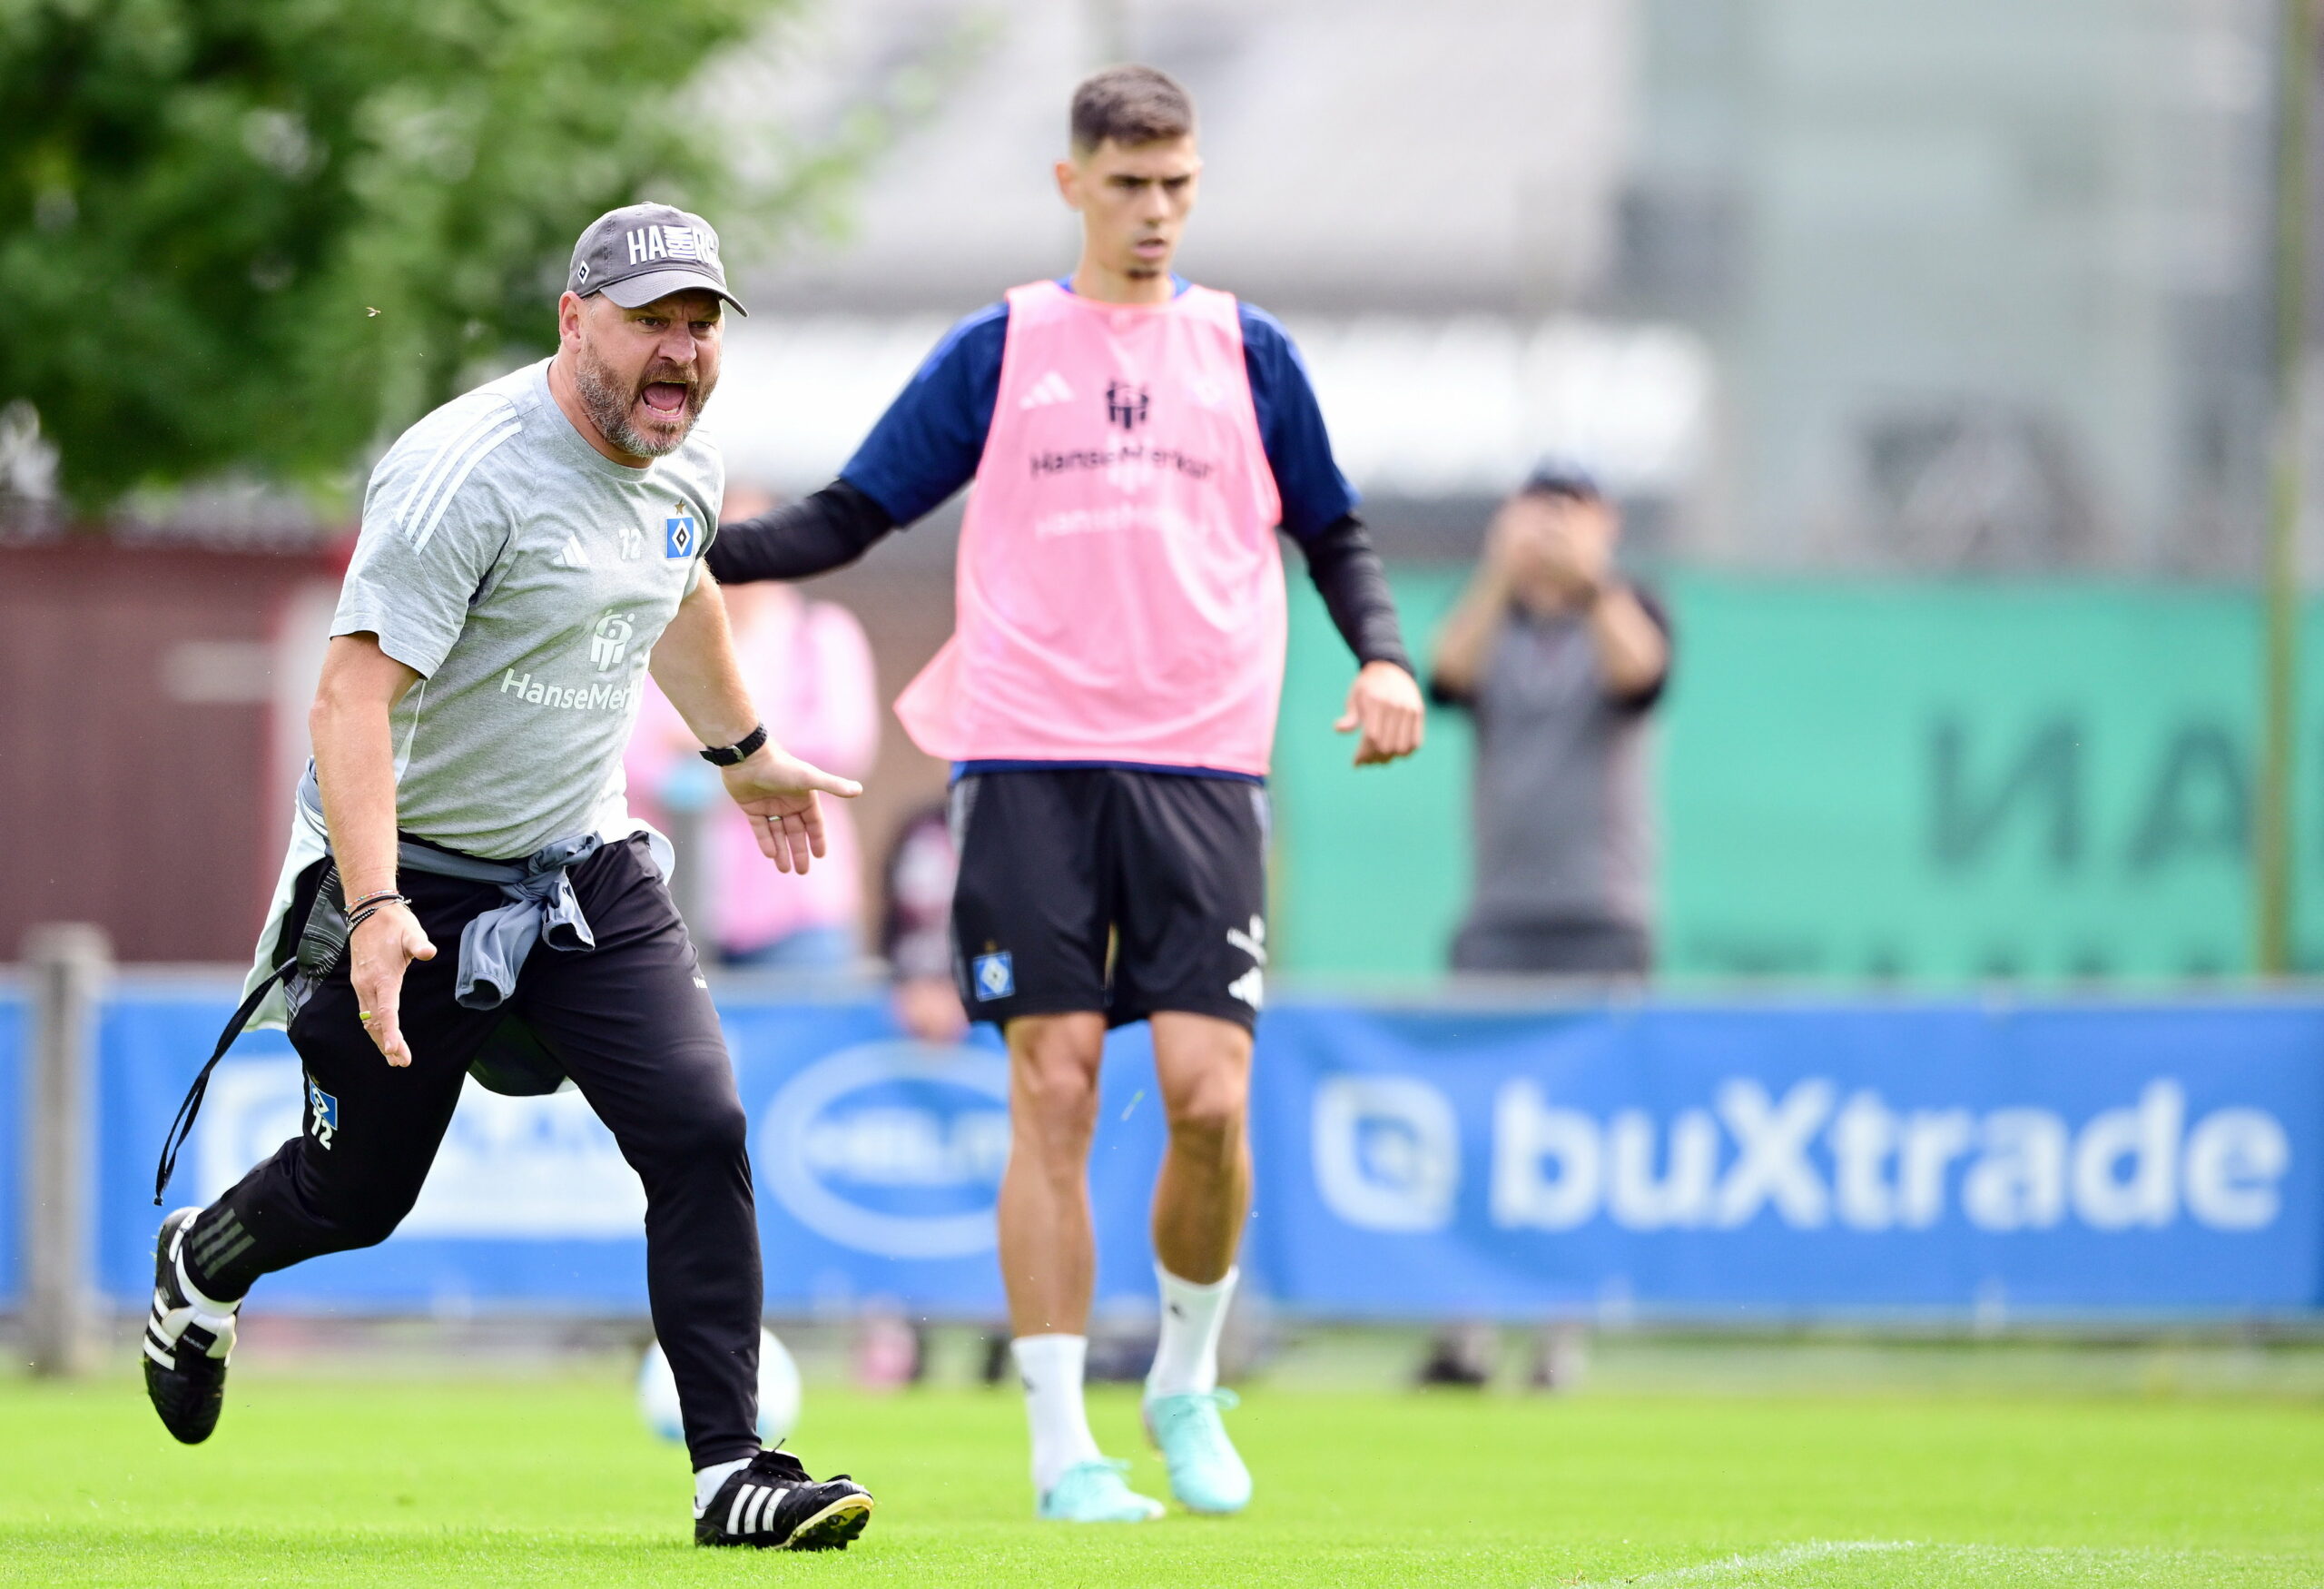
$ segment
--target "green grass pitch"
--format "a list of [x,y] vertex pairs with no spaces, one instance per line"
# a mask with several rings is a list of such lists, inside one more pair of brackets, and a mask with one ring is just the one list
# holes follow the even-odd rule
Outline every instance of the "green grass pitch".
[[[1881,1586],[2050,1584],[2272,1586],[2324,1583],[2324,1410],[2309,1403],[2232,1399],[1853,1397],[1490,1397],[1260,1390],[1231,1421],[1259,1480],[1253,1510],[1231,1521],[1174,1515],[1140,1528],[1071,1529],[1030,1520],[1018,1397],[965,1388],[874,1397],[813,1388],[796,1444],[815,1469],[851,1468],[881,1502],[866,1539],[842,1556],[696,1551],[688,1541],[683,1461],[637,1425],[625,1387],[610,1368],[601,1378],[507,1383],[237,1378],[220,1434],[199,1449],[171,1444],[129,1378],[63,1386],[0,1381],[0,1583],[14,1584],[642,1585],[753,1583],[1095,1585],[1157,1584]],[[1092,1409],[1101,1443],[1137,1460],[1133,1480],[1163,1493],[1128,1393],[1099,1391]]]

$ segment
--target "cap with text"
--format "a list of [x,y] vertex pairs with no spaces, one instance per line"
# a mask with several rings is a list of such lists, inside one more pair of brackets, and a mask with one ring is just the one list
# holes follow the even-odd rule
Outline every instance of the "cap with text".
[[703,218],[668,205],[642,202],[608,212],[587,228],[575,246],[566,289],[582,297],[599,292],[622,308],[633,310],[675,292],[710,291],[746,315],[748,310],[727,288],[715,232]]

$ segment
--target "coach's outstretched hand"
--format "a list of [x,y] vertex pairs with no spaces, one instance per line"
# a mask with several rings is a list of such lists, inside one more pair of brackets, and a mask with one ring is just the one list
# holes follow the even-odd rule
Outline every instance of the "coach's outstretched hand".
[[433,960],[437,951],[409,907],[392,903],[376,909],[358,926],[350,939],[350,975],[363,1027],[391,1067],[409,1067],[412,1055],[399,1026],[400,992],[405,972],[411,962]]
[[826,773],[783,752],[771,742],[740,764],[722,770],[727,791],[752,821],[760,849],[783,872],[803,873],[809,870],[811,860],[826,854],[825,832],[817,796],[819,792],[850,799],[862,793],[861,784]]
[[1421,747],[1424,735],[1424,706],[1417,683],[1407,670],[1392,662],[1375,661],[1364,666],[1351,688],[1343,715],[1334,726],[1339,734],[1362,730],[1353,762],[1355,766],[1386,764],[1411,755]]

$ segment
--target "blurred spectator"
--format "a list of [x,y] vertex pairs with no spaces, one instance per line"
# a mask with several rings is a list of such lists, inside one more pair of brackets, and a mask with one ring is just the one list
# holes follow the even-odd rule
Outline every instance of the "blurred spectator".
[[[931,1044],[952,1046],[967,1035],[969,1022],[953,974],[950,913],[959,865],[945,803],[940,802],[912,812],[900,825],[883,869],[880,950],[891,969],[893,1006],[898,1022],[911,1037]],[[986,1329],[982,1357],[984,1383],[996,1385],[1010,1364],[1009,1330],[1003,1326]],[[924,1323],[909,1325],[911,1357],[908,1381],[924,1377],[928,1338]],[[862,1365],[867,1348],[859,1344],[859,1378],[869,1378]]]
[[[790,751],[832,772],[861,778],[876,755],[881,716],[872,649],[860,621],[841,605],[809,599],[790,585],[759,583],[728,587],[724,597],[743,681],[773,737]],[[751,823],[730,801],[709,804],[703,817],[710,854],[710,913],[718,960],[727,965],[831,971],[853,962],[862,943],[862,889],[859,840],[846,802],[823,802],[829,855],[804,875],[781,873],[759,853]],[[698,758],[700,744],[650,679],[625,762],[632,808],[667,831],[671,809],[694,799],[707,765]],[[731,486],[722,517],[729,521],[769,506],[765,492]]]
[[1620,514],[1584,469],[1546,463],[1497,512],[1477,574],[1440,634],[1430,687],[1438,703],[1467,708],[1477,727],[1473,788],[1474,895],[1452,950],[1452,969],[1463,972],[1644,976],[1651,968],[1652,834],[1647,723],[1669,675],[1669,624],[1659,604],[1615,571]]
[[940,803],[913,813],[900,827],[884,871],[881,951],[891,968],[895,1010],[900,1022],[911,1035],[931,1043],[956,1043],[966,1032],[968,1022],[953,974],[950,921],[958,863],[945,805]]

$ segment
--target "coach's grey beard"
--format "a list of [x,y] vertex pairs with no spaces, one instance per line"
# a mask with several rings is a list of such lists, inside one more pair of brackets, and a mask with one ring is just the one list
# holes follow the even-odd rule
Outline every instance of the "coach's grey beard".
[[[710,394],[710,386],[685,378],[682,371],[650,367],[626,392],[585,343],[576,349],[574,367],[575,385],[584,408],[601,434],[616,448],[635,457],[657,458],[668,455],[684,444]],[[629,414],[647,384],[663,380],[685,380],[688,394],[682,411],[684,422],[665,440],[644,435],[632,422]]]

